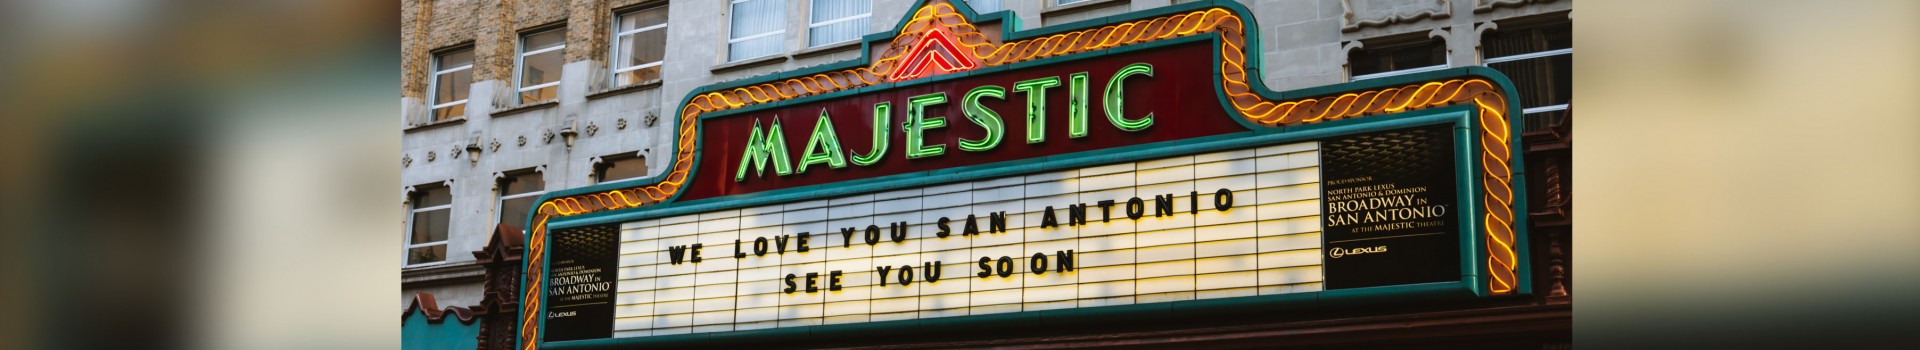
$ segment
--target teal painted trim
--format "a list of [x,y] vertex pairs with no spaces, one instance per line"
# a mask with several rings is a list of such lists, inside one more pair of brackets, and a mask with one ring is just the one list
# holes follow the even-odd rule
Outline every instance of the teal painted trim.
[[1036,329],[1051,333],[1099,331],[1103,326],[1135,324],[1146,322],[1214,321],[1231,318],[1259,317],[1277,312],[1322,310],[1345,307],[1385,305],[1472,299],[1474,294],[1459,282],[1434,283],[1215,299],[1166,302],[936,318],[721,332],[550,342],[542,344],[549,349],[671,348],[696,347],[734,348],[759,345],[814,346],[875,339],[894,340],[903,335],[935,334],[939,339],[971,334],[1034,334]]
[[1469,116],[1471,106],[1459,105],[1387,115],[1371,116],[1364,123],[1348,122],[1330,127],[1290,133],[1256,133],[1246,132],[1089,151],[1047,157],[899,174],[863,180],[853,184],[833,183],[690,201],[663,203],[645,207],[580,215],[555,219],[548,223],[549,230],[599,224],[635,221],[669,216],[844,196],[865,193],[1036,173],[1226,150],[1251,148],[1280,143],[1310,141],[1338,136],[1458,121]]
[[[1479,185],[1478,148],[1477,108],[1472,108],[1453,129],[1455,162],[1456,187],[1458,208],[1464,212],[1477,213],[1481,194]],[[1478,296],[1488,295],[1484,281],[1484,262],[1486,254],[1481,232],[1484,217],[1478,214],[1464,217],[1461,221],[1460,252],[1462,281]]]
[[477,348],[481,324],[479,320],[469,323],[461,323],[455,315],[449,314],[439,323],[429,323],[423,309],[409,310],[410,314],[403,317],[401,349],[408,350],[468,350]]

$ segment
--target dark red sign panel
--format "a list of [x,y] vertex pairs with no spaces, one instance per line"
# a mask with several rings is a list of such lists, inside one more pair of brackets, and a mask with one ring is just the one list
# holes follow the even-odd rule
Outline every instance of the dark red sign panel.
[[[1216,96],[1212,42],[1197,42],[1121,53],[872,92],[834,99],[704,119],[701,131],[700,161],[682,201],[865,179],[876,177],[1041,157],[1238,132],[1248,130],[1228,116]],[[987,140],[988,128],[967,117],[964,96],[983,85],[1004,88],[1003,96],[978,98],[978,105],[996,113],[1003,127],[999,144],[980,150],[962,150],[962,140]],[[923,103],[922,119],[944,118],[944,126],[923,129],[924,147],[945,147],[940,154],[908,158],[912,98],[945,92],[945,103]],[[800,170],[824,110],[845,160],[839,168],[820,161]],[[779,157],[769,156],[764,167],[751,163],[740,177],[756,127],[764,141],[777,119],[790,173],[778,174]],[[888,103],[887,150],[868,165],[856,164],[855,158],[875,150],[875,104]],[[1129,132],[1109,118],[1107,110],[1109,83],[1120,74],[1118,106],[1124,121],[1138,122],[1152,112],[1152,125]],[[1044,141],[1029,143],[1028,99],[1034,95],[1044,99]],[[1077,96],[1086,99],[1085,135],[1076,138],[1070,134],[1070,110]],[[1038,89],[1016,89],[1016,83],[1056,77],[1060,84]],[[1085,73],[1085,94],[1073,94],[1076,73]],[[816,141],[815,154],[826,154],[825,147]],[[1139,73],[1139,63],[1151,66],[1150,73]],[[1134,65],[1133,73],[1121,75],[1122,69]]]

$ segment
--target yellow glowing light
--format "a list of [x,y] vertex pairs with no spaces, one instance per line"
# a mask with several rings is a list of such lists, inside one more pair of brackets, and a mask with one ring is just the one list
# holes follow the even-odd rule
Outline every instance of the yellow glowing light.
[[[1246,120],[1262,125],[1287,126],[1445,106],[1471,101],[1479,110],[1483,196],[1490,282],[1487,287],[1495,294],[1511,293],[1517,283],[1510,176],[1509,128],[1505,118],[1508,104],[1498,86],[1484,79],[1457,79],[1282,101],[1267,100],[1256,93],[1245,66],[1245,22],[1226,9],[1213,8],[1132,21],[1018,41],[995,44],[948,3],[935,3],[918,8],[883,52],[867,66],[700,94],[681,107],[675,160],[665,179],[655,184],[552,199],[540,205],[529,230],[528,267],[544,266],[546,223],[553,218],[640,207],[662,202],[680,191],[692,168],[698,115],[885,83],[920,36],[942,30],[983,66],[995,66],[1195,35],[1219,35],[1221,60],[1219,76],[1223,95]],[[522,349],[532,350],[538,346],[543,274],[540,268],[526,269],[521,331]]]

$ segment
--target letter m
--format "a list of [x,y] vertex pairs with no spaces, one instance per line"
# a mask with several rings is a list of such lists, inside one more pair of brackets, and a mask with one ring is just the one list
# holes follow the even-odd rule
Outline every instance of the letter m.
[[763,133],[757,119],[749,135],[736,177],[736,183],[744,180],[750,166],[754,171],[755,176],[764,176],[764,172],[770,157],[776,173],[783,176],[791,174],[791,167],[780,123],[776,116],[767,131]]

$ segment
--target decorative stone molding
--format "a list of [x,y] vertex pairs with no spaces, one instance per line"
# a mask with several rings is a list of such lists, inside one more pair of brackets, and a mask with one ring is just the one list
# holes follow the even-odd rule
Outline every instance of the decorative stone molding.
[[552,130],[544,130],[542,138],[544,144],[550,144],[556,135]]
[[413,160],[410,156],[411,155],[403,155],[402,162],[402,164],[403,168],[408,167],[409,167]]
[[437,159],[436,154],[434,151],[428,151],[426,157],[427,162],[432,162]]
[[586,134],[590,137],[595,135],[600,128],[594,122],[590,122],[586,129]]
[[449,157],[451,159],[457,159],[461,156],[463,152],[463,148],[459,146],[454,146],[450,148]]
[[624,130],[627,126],[627,120],[622,118],[617,119],[615,124],[617,130]]
[[527,144],[527,139],[525,135],[520,135],[518,136],[517,137],[517,142],[516,146],[519,147],[523,147]]
[[1474,12],[1478,13],[1489,12],[1501,7],[1519,7],[1536,3],[1549,3],[1557,0],[1475,0]]
[[650,128],[656,125],[658,118],[657,113],[649,111],[643,119],[644,125],[645,126]]
[[1339,53],[1339,62],[1341,62],[1344,73],[1343,78],[1350,82],[1352,75],[1347,62],[1350,62],[1350,56],[1353,51],[1364,49],[1364,42],[1355,40],[1357,41],[1350,41],[1343,44]]
[[1409,23],[1423,19],[1443,19],[1451,17],[1451,0],[1413,1],[1372,0],[1342,0],[1343,13],[1342,18],[1342,32],[1358,31],[1364,27],[1383,27],[1397,23]]
[[490,142],[490,147],[489,152],[497,152],[502,146],[502,144],[498,138],[493,138]]
[[447,315],[453,315],[461,324],[471,324],[477,320],[475,313],[468,307],[452,306],[441,308],[438,304],[433,294],[426,292],[416,292],[409,304],[403,311],[401,318],[403,321],[414,314],[416,310],[424,316],[428,324],[439,324],[444,322]]

